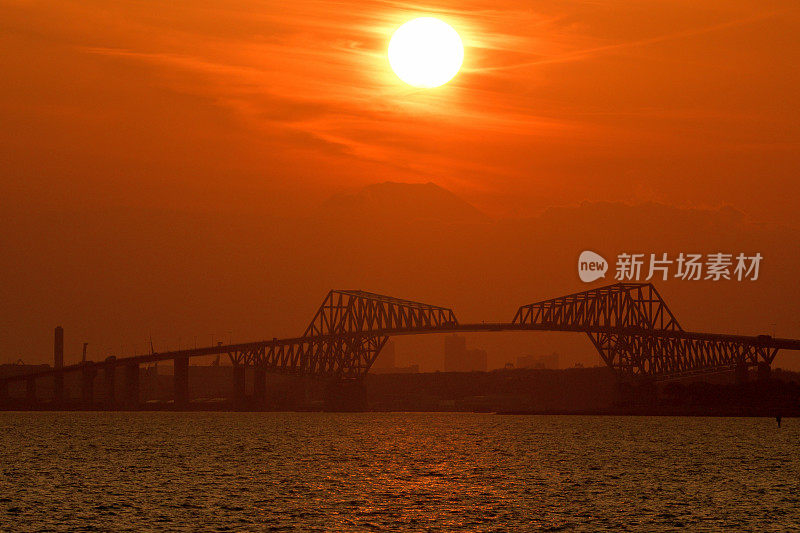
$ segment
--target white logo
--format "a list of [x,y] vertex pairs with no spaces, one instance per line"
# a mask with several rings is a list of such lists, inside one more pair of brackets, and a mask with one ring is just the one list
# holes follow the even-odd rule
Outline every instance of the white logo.
[[578,264],[578,271],[580,279],[584,282],[591,282],[604,277],[608,269],[608,263],[603,257],[596,253],[588,250],[582,252],[579,257]]
[[[701,253],[687,253],[671,254],[666,252],[654,253],[617,253],[613,279],[623,282],[629,281],[633,282],[675,279],[694,281],[757,281],[760,276],[760,265],[764,258],[760,253],[750,253],[726,251],[705,254]],[[579,256],[578,269],[580,280],[588,283],[604,277],[609,268],[609,264],[603,257],[593,251],[584,251]]]

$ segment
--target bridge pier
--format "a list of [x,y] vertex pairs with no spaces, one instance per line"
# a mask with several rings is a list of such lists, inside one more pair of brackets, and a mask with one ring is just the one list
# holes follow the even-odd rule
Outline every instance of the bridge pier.
[[736,384],[743,384],[749,382],[749,367],[746,362],[742,361],[737,363],[735,370],[735,378]]
[[57,405],[63,405],[64,401],[64,375],[61,371],[53,375],[53,403]]
[[650,378],[646,376],[639,376],[635,377],[627,376],[618,376],[615,387],[615,398],[614,402],[617,406],[629,409],[640,409],[657,403],[659,390],[655,382]]
[[266,370],[257,366],[254,370],[254,394],[253,394],[256,406],[260,408],[263,408],[266,402]]
[[759,362],[757,365],[757,381],[765,381],[770,379],[771,369],[770,364],[766,362]]
[[355,379],[353,380],[331,380],[326,385],[324,404],[325,411],[344,412],[355,412],[364,411],[367,407],[366,388],[362,379]]
[[233,365],[233,386],[232,397],[234,402],[237,406],[241,406],[245,403],[246,381],[246,366],[242,365]]
[[82,406],[87,409],[92,407],[94,399],[94,382],[97,372],[95,365],[91,362],[87,362],[83,367],[81,374],[82,375],[81,390]]
[[189,356],[181,356],[173,359],[173,374],[174,396],[174,401],[176,408],[185,408],[189,403]]
[[[54,369],[58,370],[63,367],[64,355],[64,334],[62,326],[57,326],[54,332]],[[53,400],[54,404],[61,405],[64,401],[64,374],[61,372],[56,372],[53,376]]]
[[36,403],[37,399],[36,394],[36,377],[31,377],[26,379],[26,401],[32,406]]
[[129,363],[125,365],[124,377],[125,379],[125,385],[124,404],[129,409],[135,409],[139,407],[140,376],[138,363]]
[[116,364],[116,357],[111,356],[106,359],[106,364],[103,371],[105,386],[105,398],[106,406],[111,409],[115,404],[115,390]]

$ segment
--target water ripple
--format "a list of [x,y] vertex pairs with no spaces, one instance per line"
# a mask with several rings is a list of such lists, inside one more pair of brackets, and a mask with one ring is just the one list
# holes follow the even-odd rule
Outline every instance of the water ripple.
[[771,419],[504,416],[460,414],[182,413],[1,413],[0,424],[0,530],[165,531],[511,531],[800,530],[800,421],[786,420],[780,430]]

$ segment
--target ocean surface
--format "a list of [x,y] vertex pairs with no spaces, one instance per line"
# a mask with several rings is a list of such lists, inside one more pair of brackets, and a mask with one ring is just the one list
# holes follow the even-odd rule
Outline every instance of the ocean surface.
[[648,531],[669,530],[800,531],[800,419],[784,419],[782,429],[770,418],[713,418],[518,416],[471,414],[370,413],[356,414],[292,413],[90,413],[4,413],[0,413],[0,531],[379,531]]

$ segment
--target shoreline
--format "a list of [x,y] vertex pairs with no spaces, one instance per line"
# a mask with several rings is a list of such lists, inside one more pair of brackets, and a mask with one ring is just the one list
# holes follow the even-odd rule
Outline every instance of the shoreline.
[[226,405],[214,405],[192,404],[178,409],[168,403],[141,406],[128,409],[106,408],[99,406],[84,408],[73,406],[60,408],[52,405],[42,405],[34,409],[11,406],[0,408],[0,412],[16,413],[33,412],[199,412],[294,413],[422,413],[491,414],[505,416],[602,416],[675,417],[704,417],[727,418],[739,417],[752,418],[800,418],[800,408],[782,408],[772,407],[716,409],[712,408],[622,408],[594,409],[553,409],[531,410],[398,410],[373,409],[355,410],[329,410],[311,407],[304,409],[259,409]]

